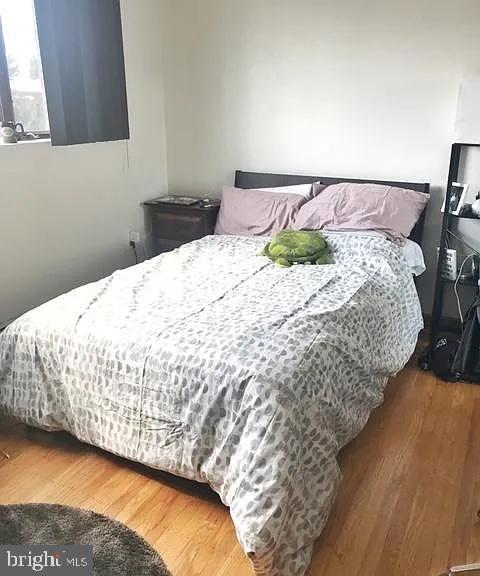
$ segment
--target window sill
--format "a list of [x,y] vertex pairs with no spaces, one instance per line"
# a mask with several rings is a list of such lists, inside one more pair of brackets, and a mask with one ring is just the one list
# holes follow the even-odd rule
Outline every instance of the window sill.
[[29,140],[25,140],[14,143],[7,143],[0,141],[0,147],[16,147],[20,146],[22,147],[26,145],[32,145],[47,144],[51,145],[51,139],[49,138],[38,138],[40,139]]

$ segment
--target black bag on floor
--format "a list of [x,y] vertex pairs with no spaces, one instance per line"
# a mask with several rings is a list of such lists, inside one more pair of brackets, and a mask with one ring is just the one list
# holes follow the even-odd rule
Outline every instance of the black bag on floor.
[[419,359],[419,365],[422,370],[432,370],[440,379],[447,381],[455,381],[455,378],[451,370],[452,365],[458,349],[459,344],[458,340],[454,340],[448,337],[439,337],[432,346],[425,351]]
[[480,383],[480,297],[477,297],[468,311],[465,319],[463,332],[460,343],[451,367],[451,371],[456,380],[463,380],[478,383]]

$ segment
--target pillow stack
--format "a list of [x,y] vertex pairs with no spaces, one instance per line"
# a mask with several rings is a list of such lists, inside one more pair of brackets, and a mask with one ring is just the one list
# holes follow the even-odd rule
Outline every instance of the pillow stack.
[[317,182],[313,184],[266,189],[248,190],[224,187],[222,202],[215,232],[219,234],[228,234],[246,236],[272,236],[285,229],[304,230],[373,230],[401,243],[409,236],[428,203],[429,195],[422,192],[385,185],[364,183],[341,183],[329,186]]

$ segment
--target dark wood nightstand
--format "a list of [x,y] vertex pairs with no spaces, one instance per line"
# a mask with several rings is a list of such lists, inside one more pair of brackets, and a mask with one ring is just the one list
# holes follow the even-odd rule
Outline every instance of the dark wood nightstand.
[[198,203],[187,206],[161,202],[161,197],[144,203],[150,214],[152,230],[152,243],[154,255],[169,251],[191,241],[213,234],[220,205],[220,200],[213,199],[206,202],[199,199]]

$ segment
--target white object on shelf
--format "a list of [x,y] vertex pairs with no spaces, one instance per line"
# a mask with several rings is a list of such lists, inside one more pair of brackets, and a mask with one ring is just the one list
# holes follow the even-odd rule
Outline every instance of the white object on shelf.
[[[447,249],[446,254],[443,265],[442,277],[447,280],[456,281],[457,277],[457,253],[455,249]],[[437,258],[439,254],[439,248],[437,248]]]
[[[453,215],[460,215],[461,210],[465,203],[466,198],[468,193],[469,185],[457,182],[453,182],[451,188],[451,192],[449,209],[449,213]],[[442,213],[445,212],[446,195],[444,201],[442,208]]]
[[472,205],[472,213],[478,218],[480,218],[480,193],[477,197],[477,199]]

